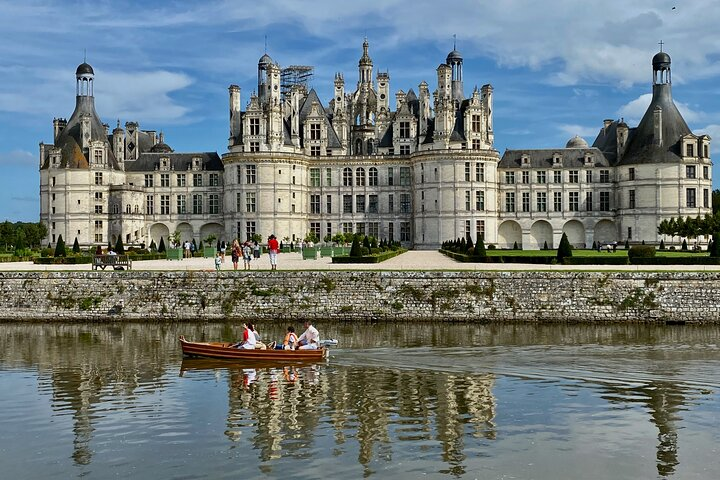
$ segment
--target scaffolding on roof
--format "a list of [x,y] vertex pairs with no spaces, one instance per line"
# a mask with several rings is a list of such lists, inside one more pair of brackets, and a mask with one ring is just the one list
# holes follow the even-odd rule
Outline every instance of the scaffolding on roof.
[[296,65],[291,65],[281,70],[281,92],[283,96],[287,95],[295,85],[301,85],[306,92],[308,81],[312,78],[314,71],[314,67],[310,66]]

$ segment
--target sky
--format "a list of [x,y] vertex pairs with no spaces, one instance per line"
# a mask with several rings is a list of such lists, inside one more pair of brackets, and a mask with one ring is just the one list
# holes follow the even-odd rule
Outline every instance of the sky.
[[[638,124],[651,99],[652,57],[662,47],[672,58],[673,98],[693,132],[712,136],[712,155],[720,154],[720,34],[720,10],[712,0],[607,0],[601,3],[576,0],[432,0],[307,0],[167,0],[0,0],[0,160],[0,220],[35,222],[39,220],[39,142],[52,143],[52,118],[69,118],[74,108],[75,70],[85,57],[94,68],[96,109],[104,123],[137,121],[142,129],[162,131],[168,144],[176,151],[226,151],[228,134],[228,85],[241,86],[243,110],[257,85],[257,61],[266,51],[280,66],[309,65],[316,67],[311,84],[326,106],[332,97],[334,73],[344,72],[346,91],[354,90],[364,37],[368,39],[375,72],[389,72],[392,107],[396,91],[414,89],[425,79],[433,91],[437,85],[436,69],[456,44],[464,59],[463,70],[465,96],[488,82],[494,89],[495,148],[502,154],[506,149],[560,148],[575,134],[592,143],[605,119],[623,119],[632,127]],[[720,178],[717,166],[712,177]]]

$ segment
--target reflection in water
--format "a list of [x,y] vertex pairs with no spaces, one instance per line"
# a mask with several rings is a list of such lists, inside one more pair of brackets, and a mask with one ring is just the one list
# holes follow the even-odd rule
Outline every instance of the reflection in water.
[[[548,382],[569,391],[582,388],[596,392],[606,403],[627,408],[642,405],[657,429],[657,474],[666,477],[677,473],[680,463],[679,446],[684,417],[703,396],[714,395],[718,385],[716,370],[705,367],[720,364],[718,327],[589,326],[573,325],[462,325],[398,324],[353,326],[339,323],[320,326],[325,337],[339,338],[341,348],[328,363],[296,366],[243,364],[181,358],[177,338],[180,332],[194,340],[232,340],[240,335],[240,327],[228,324],[178,325],[144,325],[12,324],[0,326],[0,370],[36,370],[40,394],[50,393],[53,416],[72,418],[72,462],[79,467],[109,461],[96,459],[99,451],[107,454],[107,421],[114,416],[149,419],[158,425],[120,421],[128,436],[138,443],[146,442],[150,426],[170,430],[173,436],[198,435],[189,425],[167,425],[163,417],[189,416],[193,408],[206,408],[203,399],[213,382],[222,386],[227,408],[222,429],[226,448],[247,459],[250,445],[257,453],[260,473],[276,474],[292,460],[330,465],[338,475],[354,471],[346,459],[351,455],[364,476],[379,475],[396,458],[411,453],[424,465],[414,473],[433,472],[459,477],[476,473],[478,457],[502,457],[502,452],[492,451],[509,438],[508,424],[498,421],[499,412],[513,408],[497,397],[499,378]],[[281,336],[287,325],[263,324],[268,339]],[[217,464],[216,477],[228,469],[238,475],[237,465]],[[0,406],[15,407],[20,400],[0,396]],[[207,449],[219,448],[210,430]]]

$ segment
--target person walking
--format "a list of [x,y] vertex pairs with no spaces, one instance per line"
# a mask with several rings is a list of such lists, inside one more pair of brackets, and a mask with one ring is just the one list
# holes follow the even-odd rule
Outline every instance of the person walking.
[[239,259],[241,255],[241,249],[239,243],[237,239],[235,239],[232,244],[231,251],[231,256],[234,270],[237,270],[238,266]]
[[261,248],[257,241],[257,240],[254,241],[253,250],[253,256],[255,260],[260,259],[261,253]]
[[271,270],[277,270],[277,257],[279,249],[279,245],[277,240],[274,234],[271,234],[268,240],[268,247],[269,255],[271,266]]
[[243,244],[242,251],[243,258],[244,264],[244,269],[246,270],[250,270],[250,264],[252,257],[252,250],[248,241]]

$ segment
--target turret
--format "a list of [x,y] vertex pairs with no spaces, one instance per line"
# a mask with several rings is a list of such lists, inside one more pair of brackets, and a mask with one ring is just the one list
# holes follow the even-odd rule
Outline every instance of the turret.
[[368,52],[369,48],[369,44],[366,37],[363,43],[363,54],[360,59],[358,64],[359,74],[359,78],[358,85],[363,84],[372,84],[372,74],[373,64],[372,60],[369,56]]
[[446,64],[451,67],[451,85],[452,97],[455,102],[458,103],[464,99],[462,67],[463,59],[460,53],[455,49],[447,55]]
[[239,136],[241,131],[241,88],[237,85],[230,85],[229,90],[229,114],[231,145],[235,142],[232,140]]
[[487,143],[491,146],[494,144],[493,119],[493,88],[490,84],[482,85],[481,92],[482,104],[485,118],[486,138]]
[[113,152],[118,162],[124,162],[124,130],[120,127],[120,122],[118,119],[116,128],[112,131]]
[[258,98],[261,105],[265,105],[267,101],[268,85],[268,67],[274,63],[271,57],[266,53],[259,59],[258,66]]
[[378,72],[377,76],[378,88],[377,87],[378,93],[378,112],[389,112],[389,76],[387,72]]
[[430,117],[430,99],[428,86],[427,82],[423,81],[419,84],[419,94],[418,98],[419,104],[419,135],[423,136],[422,141],[427,133],[428,125],[428,120]]

